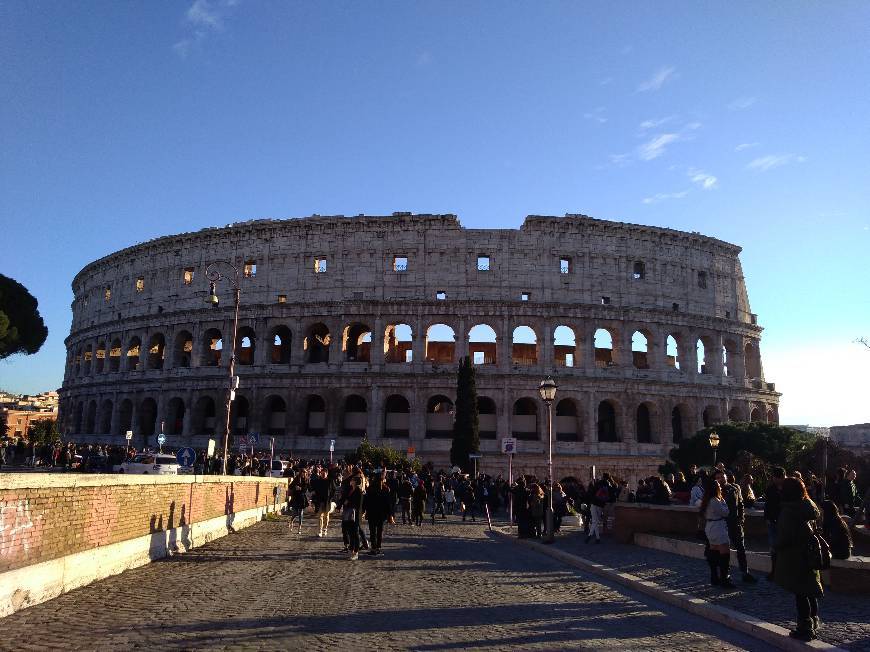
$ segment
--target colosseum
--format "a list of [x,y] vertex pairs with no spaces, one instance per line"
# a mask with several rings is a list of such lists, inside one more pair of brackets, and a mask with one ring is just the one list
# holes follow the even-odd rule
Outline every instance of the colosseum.
[[594,219],[583,215],[528,216],[519,229],[465,229],[455,215],[389,215],[252,221],[160,238],[115,252],[86,266],[73,280],[72,321],[61,401],[61,428],[73,440],[123,443],[126,431],[134,431],[134,445],[151,444],[162,428],[169,446],[205,446],[209,437],[221,440],[225,427],[230,354],[223,348],[233,329],[232,266],[221,263],[217,307],[209,304],[208,264],[225,260],[238,270],[241,304],[235,348],[238,385],[230,416],[233,437],[253,431],[275,439],[276,449],[304,456],[325,456],[332,438],[338,454],[355,448],[364,436],[441,465],[448,463],[458,360],[468,355],[476,367],[483,469],[502,471],[506,464],[498,441],[505,436],[518,438],[517,471],[543,471],[547,446],[547,410],[538,393],[539,382],[550,374],[560,386],[553,407],[554,456],[558,474],[587,477],[592,466],[631,478],[657,469],[675,441],[722,420],[778,422],[778,392],[764,379],[759,350],[761,330],[749,304],[737,246],[695,233]]

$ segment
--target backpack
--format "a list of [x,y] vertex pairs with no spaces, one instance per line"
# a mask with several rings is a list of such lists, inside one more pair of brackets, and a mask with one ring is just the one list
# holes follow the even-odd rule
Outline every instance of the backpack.
[[596,491],[595,496],[596,500],[602,502],[600,503],[605,503],[609,500],[610,496],[609,492],[606,486],[603,485]]
[[809,534],[807,544],[806,554],[809,568],[813,570],[826,570],[830,568],[832,555],[830,545],[823,536],[819,528],[808,522]]

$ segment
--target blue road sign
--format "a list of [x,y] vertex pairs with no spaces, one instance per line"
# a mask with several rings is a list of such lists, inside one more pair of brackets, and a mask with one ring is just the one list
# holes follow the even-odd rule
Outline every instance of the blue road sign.
[[176,457],[180,466],[185,467],[192,467],[196,459],[196,454],[193,448],[189,447],[181,448],[176,454]]
[[253,432],[248,434],[248,444],[251,445],[255,445],[259,444],[259,434],[261,434],[257,432]]
[[157,439],[158,445],[162,446],[166,441],[166,437],[164,433],[160,433],[159,435],[158,433]]

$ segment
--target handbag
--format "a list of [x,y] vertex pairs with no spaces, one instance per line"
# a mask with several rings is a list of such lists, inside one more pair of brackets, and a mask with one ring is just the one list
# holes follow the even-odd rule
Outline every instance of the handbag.
[[809,535],[807,543],[806,555],[808,563],[810,569],[819,571],[829,569],[831,565],[831,549],[829,544],[823,536],[820,529],[812,523],[808,521]]

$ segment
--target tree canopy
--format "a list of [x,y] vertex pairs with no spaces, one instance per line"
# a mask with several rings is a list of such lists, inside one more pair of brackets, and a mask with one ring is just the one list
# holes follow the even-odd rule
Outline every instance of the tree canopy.
[[38,310],[38,302],[25,287],[13,279],[0,274],[0,359],[19,353],[32,354],[38,351],[46,339],[48,331]]
[[451,463],[467,472],[471,470],[469,454],[478,452],[480,443],[479,438],[479,417],[477,399],[475,372],[470,357],[464,357],[459,364],[457,378],[457,395],[455,408],[456,412],[453,431],[453,439],[450,452]]
[[31,422],[28,428],[28,440],[32,443],[51,443],[62,438],[58,428],[56,419],[38,419]]

